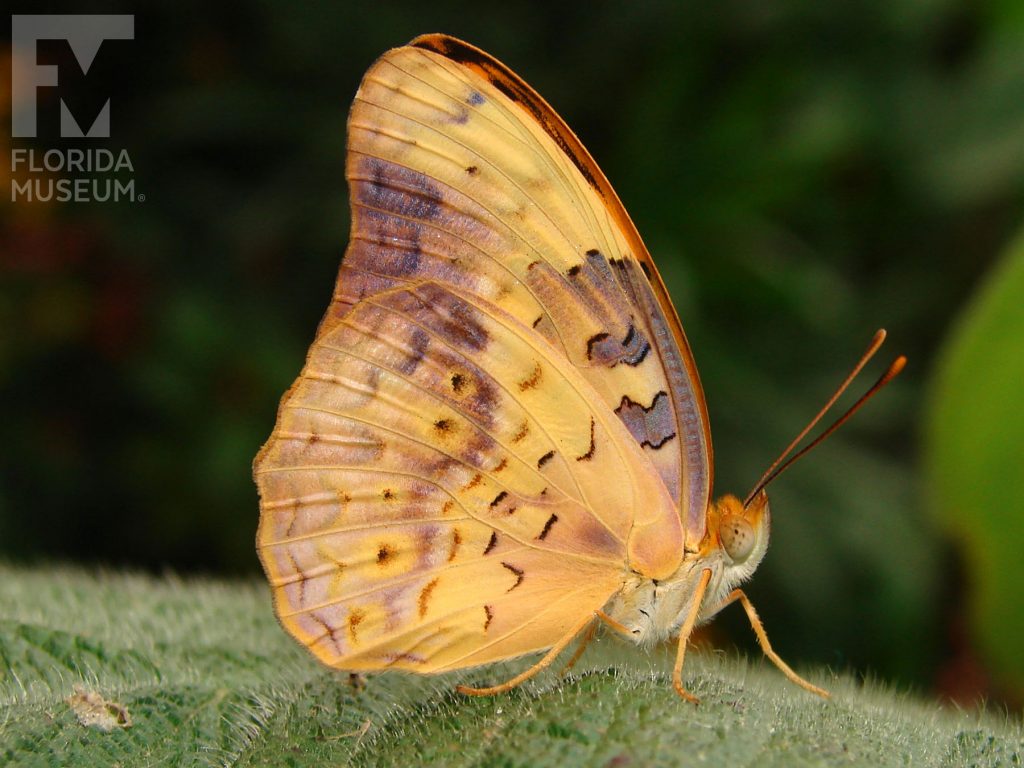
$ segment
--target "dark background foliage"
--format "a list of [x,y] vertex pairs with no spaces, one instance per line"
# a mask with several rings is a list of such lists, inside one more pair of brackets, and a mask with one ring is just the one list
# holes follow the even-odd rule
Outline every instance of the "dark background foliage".
[[[939,351],[959,312],[1022,223],[1024,176],[1024,13],[1018,2],[681,2],[503,4],[496,6],[377,2],[96,4],[47,12],[135,13],[135,41],[105,43],[87,77],[80,75],[64,42],[42,43],[39,59],[61,65],[61,87],[41,90],[39,139],[1,139],[14,147],[103,146],[129,150],[141,203],[16,203],[0,211],[4,286],[0,302],[0,394],[5,421],[0,449],[0,556],[18,561],[65,560],[156,569],[252,575],[259,569],[252,544],[258,508],[249,463],[272,427],[277,401],[298,371],[330,292],[349,226],[343,170],[345,115],[362,73],[378,54],[423,32],[443,31],[465,38],[502,59],[541,92],[576,130],[617,188],[670,286],[700,366],[714,429],[717,491],[742,494],[832,390],[879,325],[911,360],[906,373],[839,435],[773,487],[773,546],[750,590],[776,645],[790,661],[857,669],[953,696],[1020,695],[993,674],[971,643],[964,600],[971,584],[956,547],[934,524],[919,460],[926,394]],[[59,96],[84,115],[111,97],[112,137],[95,143],[57,139]],[[717,643],[748,643],[740,617],[729,615],[715,629]]]

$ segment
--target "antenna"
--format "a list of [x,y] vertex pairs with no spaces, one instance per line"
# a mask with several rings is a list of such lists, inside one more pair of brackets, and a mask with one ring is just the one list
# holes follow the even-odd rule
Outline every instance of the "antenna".
[[785,459],[828,412],[882,345],[886,337],[886,330],[880,329],[874,336],[868,348],[848,375],[821,409],[800,433],[782,452],[763,474],[743,502],[744,509],[772,481],[807,453],[825,440],[860,409],[864,404],[902,371],[907,361],[905,356],[901,355],[894,360],[878,380],[844,413],[821,434],[809,444],[787,460]]

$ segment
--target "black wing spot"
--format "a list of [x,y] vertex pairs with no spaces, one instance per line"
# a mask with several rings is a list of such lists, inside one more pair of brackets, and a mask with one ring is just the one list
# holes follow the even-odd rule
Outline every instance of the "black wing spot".
[[538,469],[542,468],[546,463],[552,459],[555,454],[554,450],[550,450],[538,459],[537,464]]
[[570,267],[567,271],[567,276],[573,277],[577,275],[581,270],[581,265],[577,264]]
[[643,446],[658,449],[678,435],[673,428],[675,424],[667,392],[663,390],[657,393],[648,407],[632,400],[627,396],[623,396],[621,401],[615,412],[627,427],[634,438]]
[[631,358],[624,358],[624,362],[632,367],[635,367],[641,364],[646,358],[650,351],[651,347],[649,343],[645,341],[639,352]]
[[615,410],[615,414],[620,414],[623,409],[639,409],[643,414],[648,414],[655,410],[659,405],[659,401],[663,398],[668,398],[668,393],[663,390],[659,390],[652,399],[651,405],[647,406],[637,403],[627,396],[623,396],[619,406]]
[[590,429],[590,445],[588,451],[584,454],[576,458],[577,461],[588,461],[593,458],[596,449],[595,438],[595,425],[594,418],[591,416]]
[[622,347],[628,347],[632,341],[636,333],[635,326],[631,323],[628,331],[622,342]]
[[496,547],[498,539],[497,531],[492,531],[490,538],[483,552],[484,556],[488,554]]
[[608,338],[609,338],[610,334],[603,332],[591,336],[587,343],[587,356],[588,360],[592,359],[593,351],[594,346]]
[[661,448],[666,443],[676,437],[677,432],[673,432],[665,436],[655,442],[648,440],[641,441],[641,446],[648,446],[656,450]]
[[490,504],[490,507],[494,508],[504,500],[508,495],[508,491],[501,491],[494,499]]
[[524,571],[506,562],[502,561],[501,565],[517,576],[516,582],[505,592],[510,592],[520,585],[522,583],[524,576]]
[[652,348],[642,333],[638,332],[634,324],[630,323],[626,333],[621,342],[617,342],[604,332],[596,334],[587,340],[587,360],[595,360],[612,368],[622,362],[633,367],[640,365],[646,358]]
[[543,540],[546,538],[555,522],[559,521],[558,520],[558,516],[556,514],[552,514],[548,519],[545,524],[541,532],[537,537],[538,540]]

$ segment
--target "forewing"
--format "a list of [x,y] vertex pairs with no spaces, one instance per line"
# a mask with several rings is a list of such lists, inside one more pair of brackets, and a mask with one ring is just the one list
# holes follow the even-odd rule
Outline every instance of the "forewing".
[[490,301],[544,336],[579,370],[640,444],[683,514],[688,547],[701,540],[711,483],[711,445],[703,393],[682,329],[648,253],[609,183],[574,135],[542,99],[503,65],[471,46],[445,36],[429,36],[383,55],[364,77],[350,115],[347,170],[353,209],[351,240],[323,329],[327,333],[359,300],[397,286],[429,280]]
[[302,374],[283,401],[274,432],[255,462],[262,512],[257,545],[274,591],[277,613],[288,630],[327,663],[343,669],[405,668],[428,673],[483,663],[549,647],[605,603],[621,585],[628,566],[663,577],[675,570],[682,556],[682,529],[663,485],[635,442],[578,371],[535,331],[485,300],[431,282],[370,296],[318,334]]

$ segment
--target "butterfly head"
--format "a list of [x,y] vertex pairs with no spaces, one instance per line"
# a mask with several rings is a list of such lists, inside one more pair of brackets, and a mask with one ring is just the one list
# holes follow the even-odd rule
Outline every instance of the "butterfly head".
[[737,497],[730,495],[722,497],[715,503],[710,522],[713,526],[711,540],[718,545],[724,554],[727,568],[732,571],[730,581],[737,583],[749,578],[764,557],[768,545],[770,526],[770,509],[766,491],[762,490],[745,506]]

